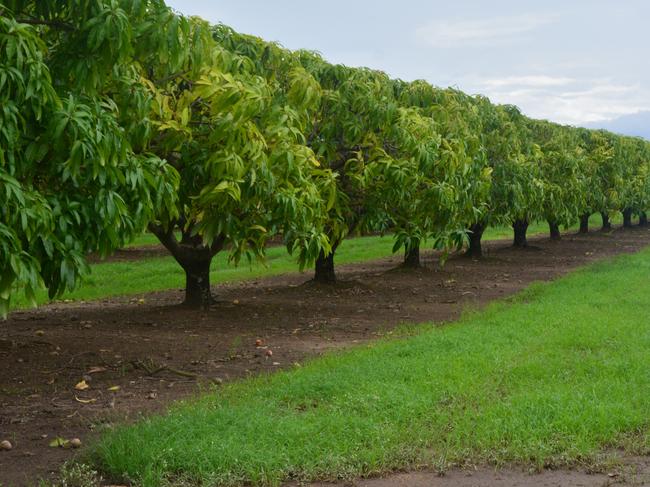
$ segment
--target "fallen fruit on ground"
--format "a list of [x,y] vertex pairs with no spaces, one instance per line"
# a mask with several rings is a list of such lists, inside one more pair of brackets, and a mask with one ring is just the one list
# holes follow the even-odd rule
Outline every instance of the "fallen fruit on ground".
[[49,446],[53,448],[64,448],[68,446],[69,442],[69,441],[63,438],[59,437],[57,437],[49,443]]

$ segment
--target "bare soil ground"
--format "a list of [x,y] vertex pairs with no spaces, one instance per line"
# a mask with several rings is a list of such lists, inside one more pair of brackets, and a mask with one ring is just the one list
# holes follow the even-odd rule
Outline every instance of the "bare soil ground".
[[335,485],[339,487],[601,487],[618,486],[637,487],[650,485],[650,461],[646,458],[627,458],[624,462],[598,473],[580,470],[547,470],[540,472],[530,472],[515,468],[497,470],[483,467],[459,469],[442,474],[429,471],[400,473],[380,478],[359,480],[351,483],[328,484],[324,483],[312,484],[308,487],[331,487]]
[[[75,450],[48,447],[54,438],[79,438],[86,445],[102,423],[133,420],[143,414],[162,410],[169,402],[197,393],[213,384],[288,367],[331,349],[346,347],[389,334],[397,324],[454,320],[464,311],[514,293],[534,281],[552,279],[584,264],[618,254],[634,252],[650,244],[650,227],[565,236],[559,243],[540,238],[531,240],[532,248],[516,251],[506,242],[487,243],[487,257],[478,262],[459,256],[451,258],[442,270],[432,254],[425,254],[425,268],[413,271],[399,268],[399,257],[340,267],[340,283],[324,287],[307,282],[311,275],[297,273],[214,288],[220,300],[210,311],[192,311],[175,305],[183,299],[180,289],[150,294],[143,300],[124,298],[77,304],[54,304],[31,311],[14,312],[0,327],[0,440],[11,440],[14,449],[0,452],[0,486],[29,485],[39,478],[50,478],[64,461],[73,457]],[[577,470],[530,475],[513,469],[497,472],[481,468],[473,471],[459,470],[442,477],[425,473],[402,474],[384,479],[361,481],[354,485],[373,487],[392,485],[434,486],[601,485],[635,481],[633,475],[593,476]],[[637,459],[638,475],[648,475],[648,459]],[[82,379],[89,387],[83,391],[74,388]]]

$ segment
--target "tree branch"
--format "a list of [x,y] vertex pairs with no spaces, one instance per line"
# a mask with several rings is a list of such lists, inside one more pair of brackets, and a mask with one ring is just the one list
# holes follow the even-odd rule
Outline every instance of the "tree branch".
[[213,257],[215,255],[223,249],[225,244],[225,236],[221,235],[218,236],[218,237],[214,239],[210,247],[210,251]]
[[185,79],[184,77],[190,72],[188,71],[184,71],[182,72],[178,72],[165,77],[160,79],[154,80],[154,84],[158,84],[166,82],[178,77],[182,77]]
[[71,31],[76,30],[74,26],[71,24],[60,21],[52,21],[40,19],[30,18],[17,18],[15,22],[31,25],[43,25],[64,30]]
[[170,225],[168,229],[164,229],[162,226],[152,223],[151,222],[148,226],[149,231],[155,235],[161,243],[177,260],[180,258],[181,250],[173,231],[175,225]]

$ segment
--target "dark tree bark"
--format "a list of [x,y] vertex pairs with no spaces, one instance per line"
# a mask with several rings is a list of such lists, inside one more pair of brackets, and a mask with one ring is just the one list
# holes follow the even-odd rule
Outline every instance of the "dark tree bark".
[[321,283],[336,283],[336,276],[334,268],[334,255],[335,251],[333,248],[330,254],[325,255],[323,250],[320,251],[315,263],[315,270],[314,281]]
[[608,214],[605,212],[601,212],[602,224],[602,230],[605,231],[612,229]]
[[640,212],[639,215],[639,226],[647,226],[648,224],[648,220],[647,213],[645,212]]
[[588,233],[589,229],[589,219],[590,215],[589,214],[585,214],[580,217],[580,226],[579,233],[583,233],[584,234]]
[[519,248],[524,248],[528,246],[527,241],[526,235],[529,224],[527,220],[516,220],[513,224],[514,235],[513,246]]
[[193,260],[188,259],[181,263],[186,275],[185,299],[184,304],[189,307],[207,309],[214,301],[211,291],[210,282],[210,268],[212,257]]
[[[332,243],[330,253],[326,255],[323,250],[320,251],[315,263],[315,271],[313,281],[316,282],[326,284],[332,284],[336,282],[336,277],[334,265],[334,256],[336,251],[342,240],[334,240],[331,235],[327,235]],[[348,229],[348,234],[353,234],[359,221],[362,212],[359,208],[356,214],[356,218],[351,223]]]
[[405,252],[403,266],[409,268],[418,268],[421,266],[420,255],[420,248],[419,243],[413,244],[409,247],[405,247]]
[[186,276],[185,299],[183,304],[189,307],[207,309],[214,301],[211,291],[210,282],[210,266],[213,258],[224,246],[225,238],[221,236],[217,237],[210,246],[204,244],[202,236],[193,235],[188,231],[183,231],[180,243],[176,238],[173,231],[173,226],[166,230],[156,225],[150,224],[149,229],[170,252],[174,258],[184,270]]
[[623,217],[623,227],[628,228],[632,227],[632,210],[628,208],[627,208],[622,211]]
[[561,238],[561,234],[559,226],[556,222],[552,221],[548,221],[550,238],[552,240],[560,240]]
[[469,227],[468,238],[469,236],[469,245],[465,255],[471,258],[481,258],[483,254],[482,251],[482,246],[481,244],[482,236],[487,226],[484,222],[479,222]]

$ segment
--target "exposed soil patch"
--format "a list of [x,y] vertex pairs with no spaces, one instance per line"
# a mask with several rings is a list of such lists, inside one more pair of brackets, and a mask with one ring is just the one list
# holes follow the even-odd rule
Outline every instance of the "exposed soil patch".
[[309,487],[331,487],[335,485],[339,487],[602,487],[617,486],[638,487],[650,485],[650,461],[646,458],[627,458],[624,463],[614,466],[603,473],[590,473],[578,470],[546,470],[540,473],[529,472],[514,468],[503,470],[498,470],[486,468],[469,468],[455,470],[441,475],[435,472],[411,472],[395,474],[380,478],[359,480],[354,482],[337,484],[319,483],[310,484]]
[[[55,304],[32,311],[18,311],[0,326],[0,440],[8,439],[15,445],[11,451],[0,451],[0,485],[24,485],[49,475],[74,454],[72,450],[47,447],[54,438],[80,438],[85,445],[101,423],[129,420],[164,407],[171,401],[191,395],[212,384],[291,366],[330,349],[345,347],[391,333],[396,324],[454,320],[465,308],[480,306],[492,300],[512,294],[533,281],[552,279],[578,266],[616,254],[634,252],[650,244],[650,229],[636,228],[605,233],[596,232],[585,235],[568,235],[560,242],[533,238],[535,250],[515,250],[505,242],[488,243],[488,256],[480,262],[454,256],[441,270],[432,255],[425,254],[426,268],[414,271],[398,268],[399,257],[340,267],[340,284],[325,287],[308,282],[309,274],[293,274],[215,288],[221,301],[208,312],[191,311],[174,305],[183,299],[179,290],[149,294],[144,301],[126,298],[81,304]],[[604,485],[600,483],[579,483],[581,472],[568,472],[565,479],[560,472],[546,473],[551,477],[536,477],[539,483],[525,483],[515,470],[494,474],[506,478],[506,483],[491,482],[491,470],[480,470],[470,478],[460,471],[435,481],[418,473],[403,482],[399,476],[386,481],[374,480],[357,484],[373,486],[394,485]],[[83,379],[89,387],[83,391],[74,388]]]

